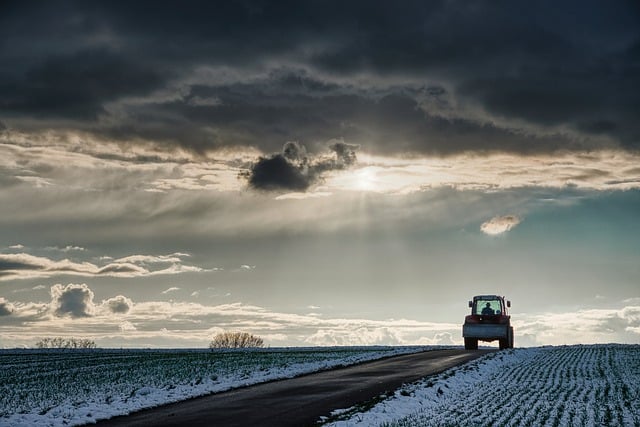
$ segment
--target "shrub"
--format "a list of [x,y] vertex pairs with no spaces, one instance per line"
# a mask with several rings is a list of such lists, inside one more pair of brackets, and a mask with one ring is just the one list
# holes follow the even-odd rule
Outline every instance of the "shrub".
[[224,332],[216,335],[208,346],[212,349],[233,348],[259,348],[264,346],[263,338],[244,332]]

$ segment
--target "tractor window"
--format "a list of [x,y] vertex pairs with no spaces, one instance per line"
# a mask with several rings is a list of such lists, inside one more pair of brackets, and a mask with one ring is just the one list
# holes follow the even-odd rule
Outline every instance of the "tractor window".
[[483,300],[477,299],[475,306],[474,314],[479,315],[497,315],[502,314],[502,309],[501,304],[499,300]]

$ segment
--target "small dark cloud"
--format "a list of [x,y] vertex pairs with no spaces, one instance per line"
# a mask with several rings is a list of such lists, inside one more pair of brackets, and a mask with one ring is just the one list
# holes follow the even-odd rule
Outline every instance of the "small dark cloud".
[[248,179],[249,185],[253,188],[261,190],[282,190],[305,191],[310,186],[321,178],[322,173],[332,170],[342,169],[353,165],[356,161],[356,151],[360,146],[339,141],[329,145],[329,149],[335,152],[334,156],[320,156],[310,157],[307,153],[305,147],[297,142],[287,142],[284,146],[282,152],[266,157],[261,157],[243,176]]
[[6,316],[11,315],[14,311],[14,306],[4,298],[0,297],[0,316]]
[[69,284],[65,286],[57,284],[51,287],[51,298],[52,296],[51,306],[56,316],[62,316],[69,315],[72,317],[88,317],[92,316],[95,308],[93,300],[94,294],[92,290],[85,284]]
[[283,154],[275,154],[269,157],[261,157],[252,167],[248,179],[249,185],[256,189],[269,190],[285,189],[292,190],[306,190],[312,181],[304,171],[304,167],[301,167],[288,160]]
[[106,305],[111,312],[117,314],[123,314],[128,313],[133,305],[133,303],[131,299],[121,295],[119,295],[105,301]]
[[[356,155],[356,151],[361,147],[356,144],[348,144],[340,141],[332,144],[328,147],[336,153],[336,157],[333,169],[339,169],[345,167],[352,166],[357,161]],[[331,165],[331,162],[328,164]]]

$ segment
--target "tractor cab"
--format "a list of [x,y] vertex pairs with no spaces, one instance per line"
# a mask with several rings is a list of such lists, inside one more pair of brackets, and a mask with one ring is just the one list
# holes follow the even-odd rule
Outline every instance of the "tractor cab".
[[505,302],[504,297],[493,295],[483,295],[474,297],[473,301],[469,301],[469,307],[472,309],[470,315],[479,317],[496,316],[508,316],[508,309],[510,306],[510,300]]

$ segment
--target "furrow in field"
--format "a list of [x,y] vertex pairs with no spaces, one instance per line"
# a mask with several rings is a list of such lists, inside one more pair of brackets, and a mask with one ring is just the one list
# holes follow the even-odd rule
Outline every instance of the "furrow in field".
[[[509,426],[547,426],[551,427],[608,425],[615,426],[640,426],[640,345],[578,345],[574,346],[525,349],[499,353],[472,363],[477,369],[463,369],[455,382],[443,377],[428,380],[434,386],[430,389],[447,389],[443,396],[417,388],[413,397],[415,412],[409,416],[406,412],[411,405],[406,402],[402,405],[404,414],[384,423],[388,427],[431,426],[449,425],[470,426],[504,425]],[[413,399],[396,392],[396,397],[388,402],[383,402],[372,413],[394,413],[394,400]],[[373,420],[360,413],[358,422],[349,421],[340,426],[370,425]]]

